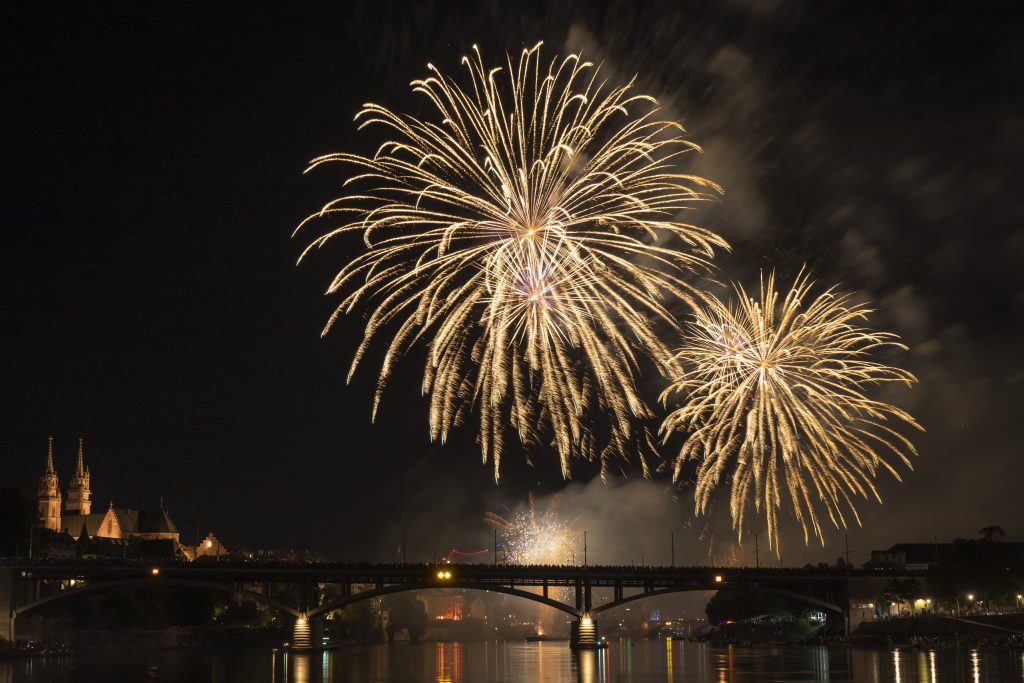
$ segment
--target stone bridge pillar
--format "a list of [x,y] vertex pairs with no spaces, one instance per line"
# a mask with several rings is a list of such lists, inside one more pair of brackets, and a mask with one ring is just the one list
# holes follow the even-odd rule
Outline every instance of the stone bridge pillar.
[[600,645],[599,631],[597,622],[592,619],[588,613],[584,613],[580,619],[572,622],[571,627],[570,647],[573,649],[597,649]]
[[310,620],[305,612],[301,612],[294,622],[293,629],[293,633],[290,648],[296,651],[307,651],[311,649],[311,631]]
[[0,619],[2,623],[0,627],[0,637],[13,643],[16,635],[15,622],[15,610],[19,604],[19,591],[21,587],[18,580],[15,569],[8,567],[0,568]]
[[592,607],[592,597],[591,584],[589,580],[583,581],[577,580],[575,586],[575,605],[577,610],[585,612],[589,611]]

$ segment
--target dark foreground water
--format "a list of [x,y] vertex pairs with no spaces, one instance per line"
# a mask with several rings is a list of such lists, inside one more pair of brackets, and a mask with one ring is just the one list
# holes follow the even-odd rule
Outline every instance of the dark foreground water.
[[662,640],[622,640],[603,652],[572,653],[565,642],[459,642],[357,646],[311,655],[288,655],[266,651],[212,652],[197,650],[133,650],[81,653],[73,657],[0,661],[0,683],[122,683],[161,681],[208,683],[430,682],[435,683],[562,683],[659,682],[772,683],[810,681],[833,681],[931,683],[938,681],[1009,681],[1024,683],[1024,651],[1001,649],[923,650],[865,650],[808,646],[780,647],[716,647],[705,644]]

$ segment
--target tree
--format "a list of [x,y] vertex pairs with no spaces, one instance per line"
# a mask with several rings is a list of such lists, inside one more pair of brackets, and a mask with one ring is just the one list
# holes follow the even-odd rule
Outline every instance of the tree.
[[[968,594],[972,594],[989,605],[1015,605],[1017,588],[1024,573],[1024,564],[1008,544],[993,541],[956,539],[951,545],[929,569],[928,581],[929,589],[951,606],[959,599],[962,603]],[[1002,530],[997,527],[986,527],[992,540],[997,538]]]
[[737,621],[765,615],[769,615],[777,617],[795,617],[800,614],[801,608],[792,602],[785,600],[773,595],[722,590],[717,592],[707,603],[705,610],[710,624],[717,624],[728,620]]
[[407,594],[397,594],[384,599],[383,607],[388,610],[388,621],[387,634],[389,640],[393,640],[395,633],[403,629],[407,630],[410,642],[417,642],[426,631],[428,617],[424,603],[419,599]]
[[1001,526],[987,526],[978,531],[982,536],[982,540],[989,542],[1000,542],[1005,538],[1006,532]]
[[911,603],[911,612],[913,611],[912,604],[918,598],[923,597],[924,592],[920,583],[914,578],[905,578],[893,577],[885,585],[879,598],[879,602],[888,606],[895,602],[898,606],[902,607],[902,603],[907,602]]
[[350,638],[360,643],[379,642],[383,636],[378,617],[371,600],[361,600],[331,614],[327,617],[331,620],[332,634],[336,637]]

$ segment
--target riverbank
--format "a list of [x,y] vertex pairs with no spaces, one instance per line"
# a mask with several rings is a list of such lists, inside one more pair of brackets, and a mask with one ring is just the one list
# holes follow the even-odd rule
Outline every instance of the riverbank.
[[800,619],[774,620],[764,620],[737,622],[718,625],[694,637],[693,640],[702,641],[717,645],[739,644],[744,645],[777,645],[826,644],[834,642],[839,638],[838,634],[828,634],[822,624]]
[[967,645],[978,646],[1024,646],[1024,614],[1006,614],[1002,615],[973,615],[959,618],[951,616],[935,615],[893,619],[862,623],[849,638],[850,645],[869,647],[936,645],[945,646]]

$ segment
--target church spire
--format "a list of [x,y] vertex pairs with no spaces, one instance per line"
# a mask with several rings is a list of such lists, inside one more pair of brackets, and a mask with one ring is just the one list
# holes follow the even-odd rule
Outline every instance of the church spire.
[[46,468],[44,472],[46,474],[55,472],[53,460],[53,443],[54,437],[49,435],[48,439],[47,460]]
[[89,471],[84,467],[84,439],[79,437],[76,472],[72,478],[68,489],[67,510],[68,514],[74,514],[87,515],[91,513],[91,500],[90,477]]
[[83,459],[83,449],[84,441],[83,437],[79,437],[78,445],[77,464],[75,478],[83,478],[85,473]]
[[40,525],[52,531],[59,531],[61,520],[61,497],[58,480],[53,461],[53,437],[49,436],[48,440],[46,469],[40,477],[37,493],[38,518]]

